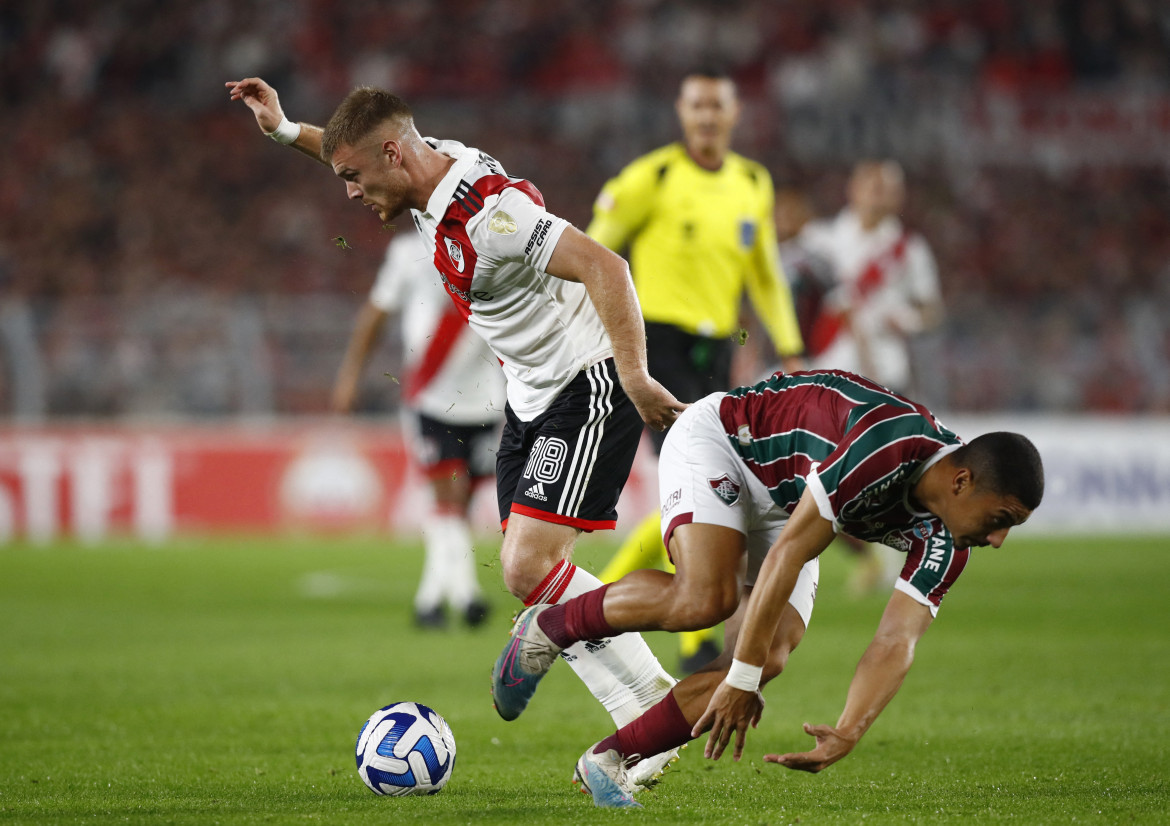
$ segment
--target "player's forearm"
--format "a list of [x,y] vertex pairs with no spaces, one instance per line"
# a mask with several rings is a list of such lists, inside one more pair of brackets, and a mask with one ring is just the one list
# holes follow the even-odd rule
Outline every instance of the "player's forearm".
[[615,255],[612,259],[599,264],[584,282],[592,302],[611,341],[615,366],[623,386],[629,388],[629,383],[643,381],[649,377],[647,365],[645,329],[637,296],[624,261]]
[[839,734],[854,743],[859,741],[900,688],[913,662],[914,646],[904,640],[875,639],[867,649],[859,663],[849,689],[845,707],[835,727]]
[[379,337],[386,314],[367,302],[359,312],[357,320],[337,375],[333,396],[333,407],[339,412],[349,411],[357,394],[357,387],[370,352]]
[[308,123],[300,123],[300,132],[296,140],[288,146],[327,166],[328,162],[321,157],[322,128]]
[[359,311],[354,327],[343,361],[342,368],[360,372],[364,365],[370,352],[380,335],[386,314],[367,301]]
[[766,663],[769,651],[784,609],[795,587],[800,571],[800,563],[793,567],[791,562],[780,559],[770,552],[762,567],[749,599],[734,652],[734,659],[752,666],[762,666]]
[[779,537],[767,553],[751,593],[737,642],[735,658],[750,665],[764,665],[784,608],[791,596],[804,565],[818,556],[832,541],[835,535],[833,523],[821,516],[811,488],[806,488]]
[[623,387],[629,393],[633,389],[651,384],[647,366],[644,324],[636,292],[625,260],[570,225],[562,234],[549,260],[547,271],[552,276],[583,284],[611,342],[615,365]]

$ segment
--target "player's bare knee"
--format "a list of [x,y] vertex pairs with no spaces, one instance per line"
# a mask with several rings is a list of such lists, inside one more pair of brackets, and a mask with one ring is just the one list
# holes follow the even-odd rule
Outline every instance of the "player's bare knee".
[[791,650],[786,647],[777,649],[775,647],[769,654],[764,664],[761,676],[761,684],[765,683],[782,673],[786,665]]
[[764,664],[760,682],[765,683],[777,676],[784,670],[791,652],[797,647],[803,637],[805,627],[803,622],[790,605],[782,620],[780,629],[769,651],[767,659]]
[[501,553],[501,567],[503,580],[510,593],[519,599],[525,600],[539,584],[543,575],[535,576],[530,563],[523,555],[503,549]]
[[739,602],[739,593],[737,588],[715,588],[693,589],[686,587],[686,583],[680,583],[674,590],[669,620],[671,627],[664,630],[677,631],[689,631],[709,628],[722,622],[734,614]]

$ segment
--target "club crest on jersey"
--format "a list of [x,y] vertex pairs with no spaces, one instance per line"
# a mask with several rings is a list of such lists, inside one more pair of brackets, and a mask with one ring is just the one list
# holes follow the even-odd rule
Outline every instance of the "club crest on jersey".
[[886,534],[881,541],[881,543],[895,550],[902,552],[908,552],[912,545],[911,541],[904,536],[902,532],[894,530]]
[[722,501],[729,506],[733,505],[738,501],[740,494],[740,486],[730,479],[730,477],[725,474],[720,477],[713,479],[707,479],[713,491]]
[[449,238],[445,238],[449,258],[456,271],[462,273],[464,269],[464,258],[462,248],[458,242]]
[[498,210],[490,217],[488,228],[490,232],[502,235],[509,235],[515,233],[518,227],[514,218],[502,210]]

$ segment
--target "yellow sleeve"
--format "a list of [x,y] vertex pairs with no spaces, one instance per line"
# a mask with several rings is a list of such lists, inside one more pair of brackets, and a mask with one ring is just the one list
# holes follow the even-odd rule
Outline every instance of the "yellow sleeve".
[[593,217],[586,231],[587,235],[612,250],[620,253],[645,224],[653,208],[657,186],[655,165],[648,156],[634,161],[604,185],[594,204]]
[[766,189],[760,221],[760,228],[745,279],[748,295],[757,314],[768,333],[778,354],[782,356],[800,355],[804,349],[790,289],[781,269],[774,220],[774,192],[770,177],[765,170],[764,177]]

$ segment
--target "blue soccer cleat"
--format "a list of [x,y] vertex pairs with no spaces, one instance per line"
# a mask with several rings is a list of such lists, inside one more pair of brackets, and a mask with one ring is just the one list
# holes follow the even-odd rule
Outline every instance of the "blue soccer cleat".
[[519,614],[511,631],[511,639],[498,658],[492,670],[492,694],[496,710],[504,720],[511,721],[520,716],[534,694],[539,682],[548,671],[562,650],[539,628],[536,618],[551,605],[543,604],[529,607]]
[[626,762],[616,750],[612,749],[600,754],[594,754],[595,745],[589,748],[577,763],[573,782],[579,785],[582,792],[591,794],[595,806],[605,808],[643,808],[633,797],[633,790],[627,774]]

